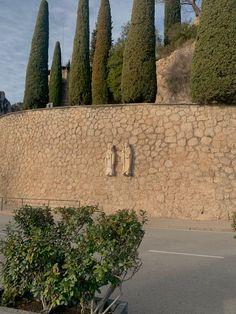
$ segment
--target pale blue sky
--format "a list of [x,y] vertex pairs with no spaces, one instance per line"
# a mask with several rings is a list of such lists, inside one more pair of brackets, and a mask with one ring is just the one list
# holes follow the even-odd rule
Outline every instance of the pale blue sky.
[[[21,100],[22,102],[24,90],[26,68],[31,44],[32,35],[40,2],[40,0],[0,0],[0,74],[0,90],[5,91],[7,97],[12,104]],[[76,20],[77,0],[48,0],[50,13],[50,36],[49,59],[49,66],[50,68],[54,46],[56,41],[60,41],[62,46],[63,61],[64,65],[71,58]],[[112,13],[113,29],[113,39],[115,40],[119,35],[121,30],[121,26],[131,19],[132,0],[110,0]],[[92,32],[96,21],[100,0],[90,0],[90,27]],[[156,8],[156,25],[160,32],[163,33],[163,6],[159,4]]]

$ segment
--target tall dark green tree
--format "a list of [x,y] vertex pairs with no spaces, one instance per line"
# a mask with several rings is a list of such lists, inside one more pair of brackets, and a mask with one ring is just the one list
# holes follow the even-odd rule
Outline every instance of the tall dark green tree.
[[95,50],[93,59],[92,78],[92,99],[93,104],[107,104],[109,100],[109,92],[107,84],[107,77],[108,73],[107,64],[109,53],[111,46],[111,12],[109,0],[101,0],[99,12],[97,22],[97,29]]
[[97,28],[97,24],[95,28],[92,32],[91,37],[90,52],[90,64],[92,68],[94,54],[95,52],[96,40]]
[[192,97],[194,101],[202,103],[209,103],[214,102],[234,104],[236,105],[236,0],[216,0],[214,1],[204,0],[202,6],[202,10],[195,51],[193,59],[191,83],[191,87]]
[[181,23],[181,5],[180,0],[165,0],[164,3],[165,10],[164,11],[164,44],[167,45],[170,43],[168,36],[169,29],[170,30],[173,26],[174,24]]
[[48,4],[46,0],[42,0],[40,6],[35,28],[32,40],[31,50],[29,58],[27,70],[26,75],[25,90],[24,99],[24,109],[37,108],[45,107],[45,105],[48,101],[48,55],[49,33],[49,19]]
[[155,11],[154,0],[134,0],[133,5],[131,23],[128,35],[128,39],[125,47],[123,63],[121,88],[122,90],[122,98],[123,102],[155,102],[157,86],[156,79],[156,67],[155,46],[156,40],[154,20]]
[[55,105],[53,106],[60,106],[61,102],[62,92],[62,75],[61,56],[61,50],[60,43],[56,42],[53,59],[52,65],[50,73],[49,92],[49,101]]
[[90,61],[89,38],[89,0],[79,0],[78,6],[76,31],[75,35],[71,66],[70,70],[69,91],[69,97],[71,105],[89,105],[91,102],[91,84]]

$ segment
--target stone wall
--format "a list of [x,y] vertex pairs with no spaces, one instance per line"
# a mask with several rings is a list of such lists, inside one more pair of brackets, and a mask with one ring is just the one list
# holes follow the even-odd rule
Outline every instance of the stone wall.
[[[199,106],[187,105],[143,105],[108,106],[98,107],[70,107],[27,111],[10,114],[0,118],[0,196],[16,197],[70,199],[79,199],[82,204],[100,204],[106,210],[110,212],[120,208],[146,209],[149,215],[154,216],[205,219],[225,219],[236,209],[236,107]],[[122,176],[122,153],[123,145],[128,142],[131,146],[134,154],[133,177]],[[105,157],[109,145],[115,145],[117,157],[116,168],[116,176],[108,178],[105,174]]]

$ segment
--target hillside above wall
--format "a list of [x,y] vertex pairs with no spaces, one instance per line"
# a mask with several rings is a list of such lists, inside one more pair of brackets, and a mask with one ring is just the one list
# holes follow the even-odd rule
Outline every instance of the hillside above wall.
[[187,42],[184,46],[180,48],[175,50],[170,56],[161,59],[157,61],[157,76],[158,90],[156,99],[156,103],[171,103],[169,104],[183,103],[187,104],[192,102],[190,94],[190,80],[192,60],[195,46],[195,43],[191,42]]

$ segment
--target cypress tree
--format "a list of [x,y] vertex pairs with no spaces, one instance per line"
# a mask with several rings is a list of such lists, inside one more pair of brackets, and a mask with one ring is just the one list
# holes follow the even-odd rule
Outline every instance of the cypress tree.
[[121,85],[122,67],[123,63],[124,43],[122,42],[117,42],[111,49],[109,54],[108,65],[108,73],[107,82],[109,89],[112,94],[112,102],[119,103],[121,102]]
[[123,102],[154,102],[156,97],[156,69],[155,46],[155,27],[154,22],[155,8],[154,4],[156,0],[134,0],[130,27],[124,53],[122,75],[122,81],[121,85]]
[[62,90],[62,76],[61,57],[61,50],[60,43],[56,42],[53,59],[52,65],[50,73],[49,92],[49,101],[53,103],[55,105],[53,106],[58,106],[61,104]]
[[122,30],[121,35],[118,39],[116,43],[114,44],[110,50],[108,62],[108,74],[107,81],[109,89],[112,95],[112,102],[116,103],[120,103],[122,98],[121,95],[121,81],[122,73],[123,61],[123,57],[125,45],[127,41],[128,32],[130,27],[130,23],[128,22],[127,24],[122,27]]
[[108,73],[107,66],[109,51],[111,47],[111,12],[109,0],[101,0],[99,12],[97,22],[97,29],[95,49],[93,60],[92,77],[92,94],[93,104],[104,104],[108,103],[109,97],[109,92],[107,84],[107,77]]
[[181,5],[180,0],[165,0],[164,3],[165,3],[164,18],[164,45],[168,45],[170,42],[169,43],[168,33],[174,24],[181,23]]
[[96,41],[97,27],[97,25],[94,30],[92,32],[91,37],[90,52],[90,64],[92,68],[94,54],[95,50]]
[[88,0],[79,0],[78,6],[76,31],[75,35],[71,66],[70,70],[69,91],[69,97],[71,105],[89,105],[91,102],[91,85],[90,62],[89,39],[89,4]]
[[31,50],[28,63],[26,75],[25,89],[24,100],[24,109],[36,108],[40,108],[45,106],[48,101],[48,55],[49,33],[49,19],[48,4],[46,0],[42,0],[40,6],[35,28],[32,40]]
[[204,103],[218,102],[221,103],[232,103],[236,104],[236,0],[217,0],[213,1],[205,0],[202,5],[202,10],[195,51],[193,59],[191,83],[191,87],[192,97],[194,101]]

